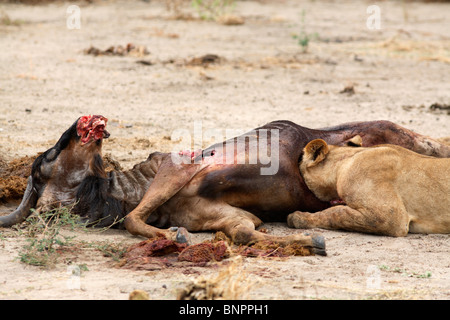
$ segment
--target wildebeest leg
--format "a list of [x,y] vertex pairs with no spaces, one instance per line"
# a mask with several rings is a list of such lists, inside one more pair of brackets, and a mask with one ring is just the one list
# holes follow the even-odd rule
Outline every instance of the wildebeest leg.
[[[393,206],[382,208],[360,209],[360,211],[354,209],[348,206],[340,205],[314,213],[303,212],[297,211],[291,214],[287,218],[287,226],[302,229],[314,228],[335,229],[342,229],[344,230],[393,236],[405,236],[408,232],[409,218],[403,205]],[[387,210],[389,215],[380,214],[380,210]]]
[[169,238],[175,238],[175,232],[170,229],[163,230],[146,224],[145,222],[150,215],[159,207],[176,194],[179,190],[185,186],[200,169],[200,165],[194,164],[184,165],[174,164],[169,157],[168,159],[164,160],[158,170],[153,182],[136,208],[131,212],[127,216],[124,223],[127,230],[134,235],[140,235],[144,237],[151,238],[155,237],[159,235],[163,235]]
[[262,224],[261,220],[251,213],[242,209],[231,206],[227,204],[224,204],[211,210],[218,212],[217,216],[221,216],[224,217],[209,222],[204,225],[204,230],[213,230],[222,231],[233,240],[234,244],[247,244],[267,240],[277,243],[282,246],[295,243],[305,246],[313,248],[314,253],[322,255],[326,255],[324,238],[320,235],[310,235],[300,234],[300,233],[287,236],[277,236],[266,234],[254,229]]
[[[421,154],[437,157],[450,157],[450,146],[441,143],[431,138],[414,132],[389,121],[381,121],[380,128],[384,135],[385,143],[394,144],[404,147]],[[377,128],[376,125],[373,130],[376,132]],[[376,136],[377,132],[373,135]]]
[[450,146],[441,143],[427,136],[416,133],[390,121],[383,120],[381,121],[357,122],[347,123],[334,127],[324,128],[320,129],[326,132],[323,137],[329,144],[344,145],[356,135],[362,136],[362,146],[367,147],[382,144],[395,144],[411,150],[421,154],[437,157],[450,157]]

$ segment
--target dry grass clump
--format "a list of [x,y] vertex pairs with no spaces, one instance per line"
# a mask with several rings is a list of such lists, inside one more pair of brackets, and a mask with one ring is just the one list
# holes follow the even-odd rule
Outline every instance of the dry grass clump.
[[111,46],[104,50],[102,50],[92,46],[84,50],[84,53],[88,55],[100,56],[104,55],[109,56],[126,56],[141,57],[145,56],[149,54],[149,52],[145,46],[139,45],[135,45],[131,43],[127,43],[129,44],[123,45]]
[[184,288],[178,290],[177,296],[177,300],[238,300],[247,299],[251,288],[253,284],[246,273],[242,270],[242,259],[236,256],[229,265],[221,270],[216,276],[206,277],[201,276],[189,284]]
[[371,47],[383,51],[387,54],[402,57],[408,57],[416,59],[420,61],[437,61],[446,63],[450,63],[450,42],[446,40],[434,40],[414,39],[409,36],[409,34],[405,35],[400,33],[391,37],[384,41],[375,44]]
[[27,156],[12,160],[11,162],[7,162],[0,158],[0,202],[4,202],[9,200],[20,199],[23,195],[27,185],[27,179],[31,172],[31,168],[32,164],[35,159],[39,154],[33,156]]

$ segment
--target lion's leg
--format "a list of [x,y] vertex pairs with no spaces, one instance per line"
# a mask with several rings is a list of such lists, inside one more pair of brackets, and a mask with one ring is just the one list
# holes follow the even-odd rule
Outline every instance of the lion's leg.
[[383,209],[388,211],[376,211],[375,207],[369,210],[359,211],[344,205],[340,205],[315,213],[300,212],[298,211],[291,214],[287,217],[288,226],[296,228],[309,228],[340,229],[344,230],[378,234],[392,236],[405,236],[408,232],[409,219],[403,208],[387,207]]

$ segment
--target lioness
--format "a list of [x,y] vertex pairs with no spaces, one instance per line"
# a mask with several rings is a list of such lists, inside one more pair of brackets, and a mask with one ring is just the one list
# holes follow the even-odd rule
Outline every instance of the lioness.
[[[322,211],[311,213],[296,211],[288,216],[288,225],[297,228],[314,228],[339,229],[392,236],[404,236],[408,233],[450,233],[450,158],[437,158],[421,155],[395,145],[384,145],[366,148],[360,147],[342,147],[332,146],[317,138],[306,145],[300,165],[300,171],[308,187],[321,200],[336,205]],[[354,145],[361,145],[361,138],[357,136],[354,140]]]

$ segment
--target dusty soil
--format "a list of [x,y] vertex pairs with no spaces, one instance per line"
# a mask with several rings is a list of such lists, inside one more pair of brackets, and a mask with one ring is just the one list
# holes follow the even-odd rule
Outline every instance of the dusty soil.
[[[112,154],[125,169],[144,159],[153,151],[171,151],[175,143],[169,139],[175,129],[184,128],[192,131],[195,120],[200,121],[204,129],[250,129],[276,119],[287,119],[308,127],[322,127],[350,121],[387,119],[429,136],[443,138],[450,136],[450,119],[446,109],[430,108],[432,104],[448,105],[450,101],[450,23],[447,16],[450,4],[415,2],[402,7],[402,2],[381,1],[381,30],[369,30],[366,26],[368,1],[286,1],[238,1],[233,13],[244,19],[244,24],[230,25],[196,19],[192,7],[183,8],[183,12],[193,14],[193,18],[175,20],[162,1],[104,1],[81,5],[81,29],[70,30],[66,26],[68,2],[35,6],[1,4],[0,45],[0,153],[6,161],[41,152],[53,145],[59,137],[81,114],[101,114],[109,118],[108,127],[112,137],[104,143],[104,152]],[[291,257],[284,259],[243,258],[238,268],[250,280],[244,296],[251,299],[450,299],[450,240],[448,235],[409,235],[403,239],[316,229],[326,238],[328,256]],[[26,236],[14,230],[0,228],[0,299],[127,299],[131,291],[138,289],[147,291],[151,299],[175,299],[177,290],[200,276],[213,277],[227,264],[222,262],[206,267],[165,268],[151,271],[134,271],[118,268],[112,257],[106,257],[95,247],[112,244],[124,247],[143,240],[120,230],[98,232],[72,231],[74,243],[85,244],[63,254],[53,268],[40,268],[19,262],[18,254],[26,243]],[[103,50],[129,43],[145,47],[149,54],[141,50],[125,55],[87,55],[85,50],[94,47]],[[281,223],[264,224],[270,234],[287,234],[298,232]],[[306,54],[293,36],[303,31],[308,35],[310,41]],[[10,213],[18,203],[0,205],[0,214]],[[210,233],[193,234],[194,243],[213,237]],[[80,277],[71,272],[73,265],[83,266]],[[220,59],[198,60],[206,54],[217,55]]]

